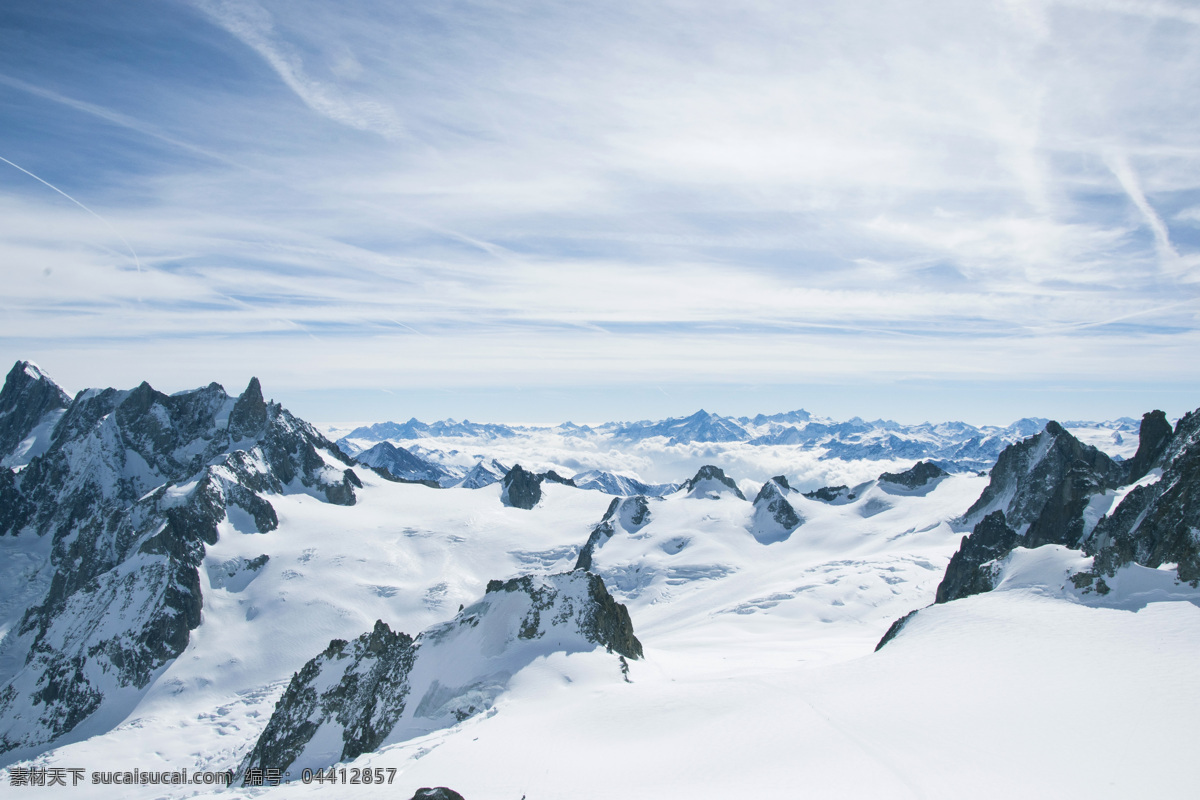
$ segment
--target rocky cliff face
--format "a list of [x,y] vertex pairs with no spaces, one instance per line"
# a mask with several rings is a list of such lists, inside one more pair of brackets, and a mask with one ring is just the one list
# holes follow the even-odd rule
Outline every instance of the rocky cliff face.
[[918,490],[926,487],[948,476],[947,472],[932,462],[923,461],[916,464],[911,468],[899,473],[882,473],[879,477],[879,482],[889,484],[909,490]]
[[529,472],[518,463],[506,474],[501,482],[502,486],[501,499],[504,505],[528,510],[533,509],[541,499],[542,495],[541,485],[543,478],[539,475]]
[[751,534],[761,543],[770,544],[786,540],[805,521],[786,497],[792,491],[785,477],[778,476],[764,483],[754,501],[754,512],[749,528]]
[[581,550],[574,566],[575,570],[591,570],[595,553],[603,544],[613,537],[618,530],[633,533],[650,523],[651,515],[647,498],[642,496],[626,498],[615,498],[608,507],[601,521],[592,531],[587,541]]
[[[976,524],[951,560],[934,600],[940,604],[994,589],[997,564],[1019,546],[1033,548],[1052,543],[1082,549],[1094,557],[1094,571],[1074,576],[1080,585],[1089,584],[1131,562],[1155,568],[1168,563],[1177,565],[1180,580],[1200,582],[1200,463],[1200,411],[1186,415],[1172,432],[1162,411],[1144,414],[1137,453],[1128,463],[1116,463],[1094,448],[1082,444],[1053,421],[1039,434],[1007,448],[998,459],[989,485],[960,522],[974,520]],[[1096,500],[1117,504],[1089,530],[1088,510]],[[895,636],[915,611],[896,622],[879,643],[878,648]]]
[[482,600],[462,610],[452,621],[428,629],[414,639],[378,621],[372,631],[351,642],[336,640],[296,673],[241,771],[257,767],[296,771],[305,768],[321,768],[374,750],[387,741],[399,741],[454,724],[490,708],[513,674],[538,657],[553,652],[582,652],[602,647],[625,658],[640,659],[642,650],[625,607],[613,600],[599,577],[583,571],[547,576],[526,576],[506,581],[491,581]]
[[943,603],[991,590],[994,586],[994,572],[991,568],[997,561],[1010,553],[1021,541],[1019,534],[1007,524],[1003,512],[994,511],[978,523],[970,535],[963,538],[960,548],[951,559],[936,595],[935,603]]
[[5,468],[23,465],[48,447],[54,426],[70,402],[70,397],[35,365],[25,361],[18,361],[9,372],[0,393],[0,462]]
[[[306,491],[334,504],[353,505],[358,480],[336,448],[308,425],[273,403],[267,403],[255,378],[239,398],[230,398],[217,384],[168,397],[144,383],[131,391],[91,390],[79,393],[56,422],[50,446],[20,471],[0,470],[0,535],[51,540],[44,571],[49,583],[28,597],[23,614],[0,644],[0,753],[23,758],[71,735],[104,707],[116,715],[119,703],[132,703],[157,672],[186,647],[190,631],[199,625],[202,606],[198,567],[229,509],[237,506],[260,532],[278,525],[269,494]],[[20,391],[21,376],[4,390]],[[39,388],[30,403],[48,394]],[[0,587],[0,593],[17,591],[17,587]]]
[[1031,547],[1052,543],[1077,548],[1084,533],[1083,512],[1089,497],[1099,492],[1121,486],[1125,481],[1127,469],[1094,447],[1083,444],[1057,423],[1050,421],[1042,432],[1004,450],[992,470],[989,485],[960,521],[972,527],[993,511],[1002,511],[1008,525],[1022,535],[1022,544]]
[[[1160,446],[1157,458],[1139,463],[1133,474],[1146,470],[1139,485],[1132,489],[1112,512],[1100,521],[1085,544],[1085,551],[1095,555],[1096,572],[1111,576],[1118,567],[1131,562],[1154,568],[1167,564],[1177,564],[1179,579],[1196,584],[1200,579],[1200,409],[1181,418],[1171,436],[1163,436],[1157,420],[1150,421]],[[1161,476],[1154,480],[1150,470],[1161,470]],[[1144,449],[1139,446],[1138,457]]]

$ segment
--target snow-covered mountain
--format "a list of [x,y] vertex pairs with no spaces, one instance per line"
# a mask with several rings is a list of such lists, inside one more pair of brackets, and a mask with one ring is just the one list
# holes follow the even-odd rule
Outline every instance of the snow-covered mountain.
[[[24,559],[6,564],[0,660],[0,753],[22,756],[36,753],[48,744],[82,738],[125,716],[163,668],[183,651],[201,620],[202,600],[198,570],[208,545],[217,543],[217,524],[227,519],[238,529],[262,533],[278,527],[278,515],[265,494],[306,493],[335,504],[353,505],[359,481],[340,452],[313,428],[264,398],[255,379],[240,397],[231,398],[217,384],[167,397],[144,383],[131,391],[91,390],[79,393],[56,422],[49,445],[19,472],[0,472],[1,532]],[[17,410],[28,404],[43,411],[47,379],[28,365],[18,364],[4,390]],[[45,415],[12,413],[9,418],[25,420],[16,438],[23,443],[45,424]]]
[[435,463],[423,459],[404,448],[396,446],[387,441],[382,442],[354,456],[354,461],[384,471],[389,475],[400,480],[417,481],[429,481],[439,485],[450,485],[461,480],[465,477],[460,471],[447,469]]
[[[67,786],[41,788],[47,795],[74,793],[72,769],[83,768],[90,796],[120,798],[248,797],[412,797],[419,787],[451,786],[464,797],[796,796],[796,791],[837,797],[1187,796],[1200,690],[1190,678],[1200,651],[1199,412],[1172,425],[1157,411],[1129,430],[1035,421],[999,454],[990,475],[948,471],[941,459],[842,460],[821,454],[829,485],[798,485],[787,468],[766,472],[807,447],[715,441],[691,444],[659,435],[620,444],[637,458],[654,450],[713,460],[674,475],[675,491],[605,494],[564,476],[612,430],[564,428],[493,438],[494,454],[464,436],[456,448],[429,436],[415,458],[443,451],[475,472],[453,486],[399,480],[357,463],[309,425],[265,398],[256,380],[237,398],[215,385],[167,397],[150,388],[87,390],[68,400],[41,370],[19,362],[0,394],[0,430],[8,431],[0,491],[0,782],[63,775]],[[796,413],[734,421],[750,436],[829,423]],[[91,773],[136,768],[141,775],[188,771],[185,783],[92,781]],[[198,774],[238,776],[228,790],[191,781]],[[1104,451],[1104,429],[1123,436],[1121,461]],[[837,436],[859,435],[888,429],[856,421]],[[241,785],[263,775],[280,787]]]
[[[988,470],[1005,447],[1040,432],[1048,420],[1023,418],[1006,427],[977,427],[961,422],[904,425],[888,420],[865,421],[859,418],[839,422],[801,410],[771,415],[729,418],[701,410],[691,416],[657,421],[614,422],[591,426],[561,425],[553,427],[486,425],[449,421],[427,424],[414,420],[346,429],[328,428],[345,452],[356,455],[386,441],[456,475],[462,475],[481,461],[523,462],[538,471],[553,470],[572,477],[579,484],[615,495],[664,494],[670,484],[715,460],[741,467],[746,477],[760,482],[782,472],[797,489],[811,490],[836,482],[857,483],[877,476],[881,468],[903,470],[916,461],[931,461],[949,472]],[[1138,421],[1125,418],[1110,422],[1074,422],[1066,426],[1077,437],[1116,458],[1131,458],[1136,448]]]

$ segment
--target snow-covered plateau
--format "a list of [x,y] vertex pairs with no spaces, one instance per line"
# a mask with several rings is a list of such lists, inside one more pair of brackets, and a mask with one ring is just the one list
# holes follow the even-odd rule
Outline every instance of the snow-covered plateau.
[[[702,413],[682,420],[549,428],[447,423],[315,428],[264,397],[256,380],[237,398],[215,385],[167,397],[148,386],[65,395],[39,368],[18,362],[0,399],[0,783],[8,796],[118,797],[411,798],[420,787],[448,786],[466,798],[838,798],[1191,797],[1200,695],[1200,414],[1099,423],[1024,421],[1004,429],[822,421],[804,412],[737,420]],[[233,785],[97,782],[137,770],[135,778],[227,773]]]

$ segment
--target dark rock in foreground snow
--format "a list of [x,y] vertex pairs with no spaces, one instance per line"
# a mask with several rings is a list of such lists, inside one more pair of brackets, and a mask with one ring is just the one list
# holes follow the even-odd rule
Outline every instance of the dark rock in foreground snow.
[[[1154,467],[1162,470],[1161,477],[1151,482],[1151,475],[1143,476],[1145,481],[1130,492],[1113,512],[1100,521],[1085,544],[1085,551],[1095,555],[1095,568],[1100,573],[1111,576],[1117,568],[1131,562],[1154,568],[1170,563],[1177,564],[1179,579],[1194,583],[1200,580],[1200,409],[1181,417],[1172,435],[1162,448],[1160,457],[1145,468],[1147,472]],[[1154,430],[1159,429],[1155,421],[1151,421]]]
[[1084,533],[1083,511],[1091,495],[1123,485],[1126,473],[1125,468],[1094,447],[1080,442],[1056,422],[1050,421],[1042,432],[1003,450],[991,472],[991,482],[961,520],[972,527],[993,511],[1003,511],[1007,523],[1021,535],[1025,546],[1033,547],[1050,543],[1077,547]]
[[446,787],[437,787],[435,788],[419,788],[410,800],[466,800],[462,795]]
[[959,550],[951,559],[942,581],[937,590],[935,603],[942,603],[989,591],[994,587],[994,564],[1009,554],[1021,541],[1017,532],[1007,525],[1003,512],[995,511],[983,519],[969,536],[964,536]]
[[336,640],[295,674],[257,743],[242,765],[241,774],[250,768],[317,769],[375,750],[387,741],[400,741],[448,726],[489,709],[515,673],[538,657],[555,652],[583,652],[602,647],[627,659],[641,658],[642,650],[625,607],[612,599],[599,576],[584,571],[546,576],[528,576],[489,583],[484,598],[459,612],[453,620],[426,630],[414,639],[378,621],[373,630],[350,642]]

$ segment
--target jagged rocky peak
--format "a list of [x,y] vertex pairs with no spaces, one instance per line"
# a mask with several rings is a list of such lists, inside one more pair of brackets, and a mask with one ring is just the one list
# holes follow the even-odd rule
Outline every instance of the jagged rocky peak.
[[805,498],[833,504],[840,504],[853,501],[858,496],[845,485],[837,485],[824,487],[802,494]]
[[921,461],[909,469],[898,473],[882,473],[878,479],[880,483],[885,483],[911,490],[917,490],[927,487],[932,483],[939,481],[950,474],[943,469],[930,461]]
[[54,427],[71,400],[64,390],[35,365],[27,361],[17,361],[9,372],[0,393],[0,461],[5,467],[22,466],[49,446]]
[[1174,435],[1172,428],[1163,411],[1155,410],[1143,415],[1139,431],[1139,444],[1136,454],[1125,464],[1128,471],[1126,478],[1127,482],[1136,482],[1157,465]]
[[1019,534],[1007,524],[1003,511],[994,511],[978,523],[971,534],[963,538],[959,549],[952,558],[937,590],[935,602],[942,603],[989,591],[994,588],[995,568],[997,562],[1006,556],[1021,543]]
[[680,490],[686,492],[689,497],[698,497],[712,499],[716,499],[726,494],[731,494],[742,500],[746,499],[744,495],[733,480],[725,475],[724,471],[720,468],[712,465],[706,465],[701,467],[693,477],[685,482]]
[[[254,381],[236,402],[217,384],[168,396],[143,383],[131,390],[85,390],[73,399],[56,424],[52,444],[17,473],[4,469],[0,475],[0,534],[51,537],[46,574],[53,576],[0,644],[0,752],[23,758],[42,751],[89,719],[122,719],[156,672],[182,652],[199,622],[203,601],[198,570],[208,546],[214,544],[231,507],[242,509],[247,533],[274,530],[279,521],[267,495],[306,490],[337,504],[353,505],[359,481],[340,452],[309,425],[275,404],[265,404],[258,382]],[[253,438],[244,435],[257,425]]]
[[553,470],[549,470],[546,472],[541,474],[542,479],[547,482],[556,483],[575,487],[576,485],[573,479],[563,477]]
[[236,439],[255,437],[265,426],[268,419],[268,407],[263,395],[261,385],[257,377],[252,377],[245,390],[238,399],[229,416],[228,427],[231,435]]
[[1083,444],[1056,422],[1050,420],[1039,434],[1007,447],[1001,453],[991,473],[991,479],[981,496],[958,522],[972,527],[990,513],[1002,510],[1008,524],[1023,536],[1023,545],[1031,547],[1051,543],[1077,547],[1084,533],[1083,513],[1091,495],[1123,485],[1126,472],[1124,467],[1093,446]]
[[601,647],[624,658],[637,659],[643,655],[626,608],[611,597],[600,577],[583,571],[545,576],[527,576],[489,583],[483,599],[460,611],[453,620],[426,630],[414,639],[378,621],[373,630],[350,642],[336,640],[295,674],[241,770],[272,767],[295,772],[305,768],[319,768],[453,725],[490,708],[517,672],[537,658],[555,652],[587,652]]
[[529,510],[535,507],[542,497],[541,485],[543,477],[524,469],[520,464],[516,464],[505,475],[501,482],[502,486],[501,499],[506,506]]
[[1100,521],[1085,543],[1085,551],[1095,555],[1094,568],[1097,573],[1112,576],[1119,567],[1132,562],[1155,569],[1165,564],[1176,564],[1179,578],[1195,585],[1200,581],[1200,527],[1200,409],[1182,417],[1154,463],[1162,472],[1143,475],[1115,509]]
[[626,498],[614,498],[610,503],[600,523],[596,525],[580,552],[573,569],[578,570],[591,570],[596,550],[615,535],[619,529],[629,533],[635,533],[650,523],[651,517],[648,500],[644,495]]
[[762,544],[770,544],[786,540],[805,520],[787,499],[791,489],[785,477],[777,476],[764,483],[754,501],[754,512],[749,529],[752,535]]

